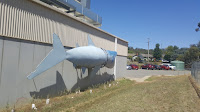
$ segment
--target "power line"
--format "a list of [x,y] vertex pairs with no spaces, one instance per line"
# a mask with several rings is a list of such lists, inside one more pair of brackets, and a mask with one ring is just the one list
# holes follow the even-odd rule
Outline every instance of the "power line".
[[150,40],[149,42],[150,38],[147,38],[148,40],[147,44],[148,42],[148,63],[149,61],[149,46]]

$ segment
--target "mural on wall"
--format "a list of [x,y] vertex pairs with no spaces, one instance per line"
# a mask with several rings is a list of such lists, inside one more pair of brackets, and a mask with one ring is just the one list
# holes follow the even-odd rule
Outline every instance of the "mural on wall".
[[75,68],[81,68],[83,72],[87,67],[88,69],[89,74],[94,74],[101,68],[105,66],[105,67],[109,68],[113,68],[115,63],[115,57],[117,56],[117,52],[113,51],[111,51],[96,47],[95,46],[88,34],[88,46],[84,46],[80,47],[77,43],[76,46],[77,47],[70,50],[66,51],[65,51],[64,47],[61,42],[59,38],[56,34],[53,34],[53,48],[48,54],[41,62],[38,66],[37,66],[35,71],[31,72],[31,74],[27,76],[28,79],[32,79],[42,73],[64,60],[68,60],[68,61],[72,62]]

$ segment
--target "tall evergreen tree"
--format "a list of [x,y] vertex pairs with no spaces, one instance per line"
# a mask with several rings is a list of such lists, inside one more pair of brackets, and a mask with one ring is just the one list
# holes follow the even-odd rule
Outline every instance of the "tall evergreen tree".
[[158,47],[161,46],[157,43],[155,48],[153,52],[153,57],[157,59],[161,59],[162,55],[162,52],[160,48]]

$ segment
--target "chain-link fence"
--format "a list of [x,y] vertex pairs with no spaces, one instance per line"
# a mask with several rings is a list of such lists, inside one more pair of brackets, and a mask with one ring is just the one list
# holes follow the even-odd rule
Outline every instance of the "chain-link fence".
[[192,76],[200,85],[200,62],[195,62],[192,64],[191,71]]

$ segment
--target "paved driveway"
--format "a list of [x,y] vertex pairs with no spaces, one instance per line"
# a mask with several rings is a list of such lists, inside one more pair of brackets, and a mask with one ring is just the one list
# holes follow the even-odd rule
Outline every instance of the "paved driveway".
[[152,70],[141,69],[137,70],[127,70],[126,73],[125,77],[128,78],[142,78],[146,76],[161,75],[180,75],[191,74],[191,71],[186,70],[182,71],[178,71],[166,70]]

